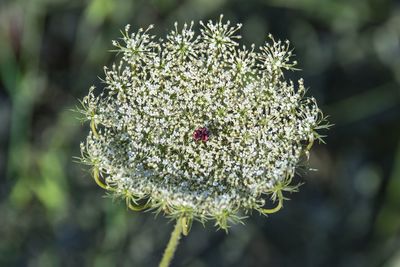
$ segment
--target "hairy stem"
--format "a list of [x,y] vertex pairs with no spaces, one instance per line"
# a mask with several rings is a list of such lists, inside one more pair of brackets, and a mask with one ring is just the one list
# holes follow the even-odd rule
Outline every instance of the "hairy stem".
[[170,265],[178,244],[181,237],[182,229],[182,224],[181,219],[177,219],[177,220],[176,224],[164,253],[163,257],[159,265],[159,267],[167,267]]

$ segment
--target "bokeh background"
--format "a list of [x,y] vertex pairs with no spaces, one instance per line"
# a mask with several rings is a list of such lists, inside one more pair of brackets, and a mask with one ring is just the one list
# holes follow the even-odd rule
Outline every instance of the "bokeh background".
[[326,138],[327,145],[316,145],[311,155],[311,166],[319,171],[304,174],[300,192],[292,195],[282,211],[267,218],[254,213],[244,225],[236,225],[226,234],[209,225],[194,224],[190,235],[182,240],[172,266],[346,266],[363,267],[376,266],[399,267],[400,261],[400,2],[386,0],[229,0],[145,0],[139,1],[117,0],[0,0],[0,266],[105,266],[157,266],[174,224],[166,219],[149,213],[135,213],[128,211],[123,202],[113,201],[93,182],[84,166],[74,163],[73,156],[79,156],[79,143],[88,131],[88,125],[82,125],[71,110],[86,93],[91,84],[101,86],[98,77],[103,75],[102,65],[109,65],[115,55],[110,52],[112,40],[120,37],[119,31],[129,22],[134,30],[152,24],[157,25],[155,32],[162,35],[176,22],[216,19],[222,13],[233,22],[243,22],[242,43],[261,45],[269,32],[281,39],[291,39],[302,71],[290,74],[294,78],[304,77],[310,94],[314,95],[334,125]]

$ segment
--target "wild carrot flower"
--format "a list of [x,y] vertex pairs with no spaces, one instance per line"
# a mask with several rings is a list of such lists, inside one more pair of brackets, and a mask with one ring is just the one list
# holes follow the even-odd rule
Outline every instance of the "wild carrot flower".
[[[218,227],[227,229],[229,221],[236,222],[253,210],[263,213],[271,213],[282,207],[283,191],[294,191],[297,187],[291,183],[296,167],[305,160],[315,139],[321,139],[317,130],[328,126],[314,98],[305,96],[306,89],[302,78],[296,82],[285,80],[284,71],[295,69],[296,61],[292,61],[292,49],[288,41],[276,40],[270,35],[264,45],[259,48],[242,46],[238,44],[240,24],[232,26],[229,21],[223,23],[222,16],[217,22],[200,23],[200,33],[196,35],[193,22],[179,27],[177,22],[163,41],[150,33],[152,26],[132,33],[128,24],[121,39],[113,42],[120,59],[109,68],[105,67],[104,89],[97,96],[93,87],[82,101],[83,107],[81,111],[90,122],[91,128],[85,142],[81,144],[82,160],[92,166],[95,180],[104,188],[125,199],[128,206],[134,210],[149,209],[183,221],[186,232],[193,218],[201,221],[214,220]],[[264,209],[269,199],[278,202],[276,209]]]

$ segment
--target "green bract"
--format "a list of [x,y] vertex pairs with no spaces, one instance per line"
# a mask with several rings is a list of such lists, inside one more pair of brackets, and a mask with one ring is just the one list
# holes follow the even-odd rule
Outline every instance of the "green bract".
[[[149,33],[152,27],[131,34],[127,25],[121,40],[112,42],[120,56],[119,61],[110,68],[105,68],[105,87],[100,95],[95,96],[93,87],[82,101],[82,112],[91,123],[91,128],[85,143],[81,144],[82,160],[93,167],[93,175],[98,184],[116,195],[125,198],[128,206],[135,210],[151,209],[182,220],[187,230],[193,218],[202,221],[214,219],[218,227],[226,229],[229,221],[240,221],[240,214],[246,214],[254,209],[263,213],[275,213],[282,205],[283,197],[282,192],[297,189],[291,183],[297,164],[305,160],[314,140],[320,138],[315,130],[327,126],[323,116],[314,99],[305,97],[305,88],[301,79],[296,83],[284,80],[283,71],[294,69],[296,62],[291,60],[292,52],[288,42],[277,41],[271,36],[266,44],[259,49],[240,47],[237,41],[240,37],[237,32],[241,25],[231,26],[229,22],[223,22],[222,17],[216,22],[201,23],[200,35],[194,32],[192,23],[179,28],[177,24],[164,40],[158,40]],[[268,198],[279,202],[274,210],[263,209]]]

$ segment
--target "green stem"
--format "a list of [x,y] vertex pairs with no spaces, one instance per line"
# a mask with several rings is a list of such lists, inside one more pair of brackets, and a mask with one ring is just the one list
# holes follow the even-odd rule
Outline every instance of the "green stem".
[[280,210],[283,206],[283,198],[282,191],[279,191],[277,192],[278,196],[278,201],[279,201],[276,207],[271,209],[260,209],[261,212],[265,214],[272,214]]
[[159,267],[168,267],[170,264],[175,252],[181,236],[182,230],[182,226],[181,219],[177,219],[177,220],[176,224],[164,253],[163,257],[160,263]]

